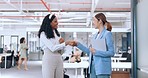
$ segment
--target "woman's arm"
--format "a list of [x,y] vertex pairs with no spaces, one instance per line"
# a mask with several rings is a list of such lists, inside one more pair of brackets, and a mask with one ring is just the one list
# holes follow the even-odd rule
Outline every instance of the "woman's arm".
[[85,46],[78,42],[77,43],[77,47],[84,52],[87,53],[88,57],[90,52],[89,48],[85,47]]
[[45,33],[41,33],[41,35],[40,39],[43,44],[47,47],[48,47],[48,50],[49,48],[52,52],[57,51],[63,49],[64,49],[65,45],[65,42],[64,42],[60,44],[55,44],[50,40],[52,39],[47,39]]

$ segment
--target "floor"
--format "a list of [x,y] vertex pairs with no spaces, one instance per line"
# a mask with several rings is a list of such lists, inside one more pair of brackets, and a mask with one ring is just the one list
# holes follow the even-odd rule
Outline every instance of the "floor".
[[23,65],[21,70],[17,70],[16,66],[15,66],[11,68],[6,69],[2,68],[0,68],[0,78],[42,78],[41,69],[41,62],[35,61],[30,61],[29,60],[28,65],[29,70],[27,71],[24,70]]
[[[24,68],[24,66],[21,67],[21,70],[17,70],[17,68],[18,67],[14,66],[10,68],[4,69],[5,68],[0,68],[0,78],[42,78],[41,65],[41,61],[28,61],[28,69],[30,70],[25,71]],[[70,69],[67,69],[66,74],[67,74],[71,77],[69,78],[82,78],[79,76],[75,77],[74,74],[74,70]]]
[[[21,70],[17,70],[16,66],[14,66],[11,68],[6,69],[2,68],[0,68],[0,78],[42,78],[42,74],[41,69],[41,67],[42,69],[41,64],[42,66],[41,61],[28,61],[28,66],[29,70],[25,71],[22,65]],[[74,74],[75,74],[74,70],[70,69],[67,69],[66,74],[67,74],[71,77],[69,78],[83,78],[80,76],[75,77]],[[80,71],[77,73],[80,74]],[[132,78],[131,76],[130,78]]]

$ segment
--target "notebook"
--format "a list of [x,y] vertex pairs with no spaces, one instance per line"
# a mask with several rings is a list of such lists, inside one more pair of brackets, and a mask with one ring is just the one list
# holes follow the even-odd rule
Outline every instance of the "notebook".
[[106,51],[106,40],[104,39],[91,39],[91,43],[92,47],[93,48],[97,50]]

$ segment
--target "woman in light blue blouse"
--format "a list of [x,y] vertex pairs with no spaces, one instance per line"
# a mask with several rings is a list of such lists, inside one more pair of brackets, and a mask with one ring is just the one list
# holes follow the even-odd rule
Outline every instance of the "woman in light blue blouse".
[[111,62],[111,57],[113,57],[115,53],[114,52],[114,48],[112,35],[111,30],[112,28],[110,23],[108,21],[107,23],[106,17],[103,13],[99,13],[95,15],[93,19],[94,28],[99,30],[97,31],[99,32],[95,32],[97,33],[91,38],[98,40],[96,39],[105,39],[106,43],[106,46],[107,50],[105,51],[94,49],[93,47],[91,48],[86,47],[80,43],[76,41],[71,41],[70,45],[75,46],[76,46],[84,52],[86,52],[89,56],[89,61],[90,65],[89,68],[90,78],[110,78],[110,75],[112,71]]

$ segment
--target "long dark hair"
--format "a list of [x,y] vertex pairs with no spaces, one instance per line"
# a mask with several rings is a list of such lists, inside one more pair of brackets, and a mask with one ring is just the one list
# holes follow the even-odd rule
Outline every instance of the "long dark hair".
[[25,38],[23,36],[20,40],[20,44],[24,42]]
[[[55,38],[53,30],[52,31],[51,23],[56,16],[55,15],[48,14],[48,15],[44,17],[46,18],[44,18],[41,26],[38,33],[38,37],[40,38],[40,36],[41,32],[45,32],[46,37],[49,39],[51,38]],[[56,34],[59,38],[60,36],[60,35],[57,29],[55,29]]]

